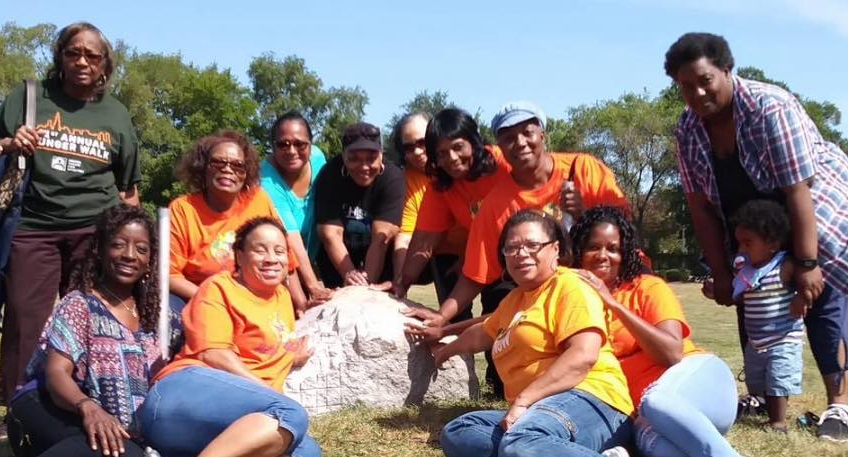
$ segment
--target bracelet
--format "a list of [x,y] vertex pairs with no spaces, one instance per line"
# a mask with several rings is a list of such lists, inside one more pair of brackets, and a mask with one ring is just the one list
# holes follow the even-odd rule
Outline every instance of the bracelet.
[[74,404],[74,409],[78,412],[79,412],[82,404],[89,401],[93,402],[99,406],[101,404],[94,399],[90,397],[85,397]]

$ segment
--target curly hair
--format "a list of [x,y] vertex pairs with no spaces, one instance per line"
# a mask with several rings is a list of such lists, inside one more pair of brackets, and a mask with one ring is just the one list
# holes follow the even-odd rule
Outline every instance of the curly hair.
[[485,148],[485,143],[479,131],[477,123],[469,113],[460,109],[449,108],[438,112],[428,124],[425,137],[427,160],[425,171],[428,176],[435,179],[435,188],[440,191],[448,190],[452,185],[454,180],[438,165],[438,155],[436,149],[439,141],[444,139],[453,140],[461,137],[472,145],[472,165],[466,180],[473,181],[483,176],[492,174],[496,168],[494,158]]
[[524,223],[535,223],[539,224],[545,234],[552,240],[557,240],[559,247],[559,265],[569,265],[571,262],[571,244],[569,236],[563,229],[560,223],[554,217],[547,214],[542,211],[534,209],[524,209],[516,213],[509,218],[502,229],[498,242],[498,260],[502,269],[506,270],[506,262],[503,250],[511,230],[517,226]]
[[425,120],[428,124],[432,117],[429,113],[423,112],[407,113],[396,122],[391,132],[390,141],[391,148],[390,155],[395,158],[396,162],[401,168],[405,168],[406,164],[405,154],[403,150],[403,129],[413,120],[420,117]]
[[148,232],[150,249],[150,257],[148,265],[148,277],[140,280],[133,286],[133,295],[138,310],[140,326],[146,331],[151,332],[156,330],[160,304],[159,300],[158,255],[158,238],[156,225],[150,216],[141,208],[124,204],[120,204],[106,210],[98,217],[92,242],[84,261],[76,266],[69,277],[69,290],[78,290],[84,293],[91,293],[92,289],[102,284],[103,278],[103,267],[109,244],[123,227],[131,223],[138,223],[144,226]]
[[747,202],[734,212],[730,219],[730,223],[733,228],[740,227],[753,231],[767,242],[777,242],[784,248],[789,240],[790,230],[790,222],[786,210],[776,201],[759,199]]
[[734,60],[727,41],[721,36],[708,33],[686,33],[679,38],[669,49],[666,53],[664,67],[666,74],[673,79],[676,79],[679,69],[686,64],[705,57],[715,66],[723,70],[732,70],[734,66]]
[[[235,237],[232,247],[233,251],[244,251],[246,240],[249,235],[260,226],[267,225],[272,225],[282,232],[285,238],[287,232],[283,224],[276,218],[265,216],[261,216],[250,219],[244,223],[236,230]],[[238,272],[239,268],[237,262],[235,265],[235,271]]]
[[89,31],[95,33],[100,40],[103,49],[104,79],[102,82],[98,82],[96,93],[101,96],[106,91],[115,67],[113,57],[112,46],[101,30],[92,24],[87,22],[79,22],[68,25],[59,31],[57,39],[52,46],[52,61],[47,73],[47,79],[54,81],[58,84],[61,79],[63,52],[73,38],[82,31]]
[[233,130],[222,130],[212,135],[203,137],[197,140],[189,150],[184,155],[177,168],[177,175],[188,187],[193,192],[206,192],[206,176],[209,160],[213,149],[220,144],[232,143],[238,146],[244,154],[246,172],[244,185],[240,192],[248,192],[253,187],[259,186],[259,178],[260,157],[257,151],[245,135]]
[[636,230],[620,208],[612,206],[597,206],[586,211],[570,230],[570,234],[573,241],[574,257],[574,268],[582,268],[582,256],[585,250],[593,229],[600,224],[607,223],[612,225],[618,229],[620,236],[620,246],[622,259],[618,274],[619,280],[626,282],[633,279],[645,271],[644,266],[639,256]]

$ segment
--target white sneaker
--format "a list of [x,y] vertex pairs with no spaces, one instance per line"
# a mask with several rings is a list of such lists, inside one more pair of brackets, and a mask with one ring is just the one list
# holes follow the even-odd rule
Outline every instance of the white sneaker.
[[619,446],[617,446],[606,450],[601,453],[602,456],[607,457],[630,457],[630,455],[626,448]]

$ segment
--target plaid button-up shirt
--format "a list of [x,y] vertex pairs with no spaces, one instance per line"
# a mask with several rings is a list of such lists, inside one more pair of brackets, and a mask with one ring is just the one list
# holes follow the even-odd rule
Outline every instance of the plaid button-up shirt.
[[[818,234],[818,256],[825,280],[843,293],[848,294],[848,158],[838,146],[824,140],[813,122],[795,97],[779,87],[733,76],[733,104],[737,151],[741,165],[757,189],[765,193],[784,188],[812,178],[811,194],[815,210]],[[701,119],[688,107],[680,118],[677,131],[679,169],[684,192],[704,194],[721,219],[722,214],[718,188],[713,169],[713,152],[707,131]]]

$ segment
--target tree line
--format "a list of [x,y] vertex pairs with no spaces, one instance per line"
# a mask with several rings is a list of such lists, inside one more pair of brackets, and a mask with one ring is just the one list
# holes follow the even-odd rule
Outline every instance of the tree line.
[[[186,190],[174,177],[175,162],[197,138],[227,127],[248,133],[261,153],[269,149],[268,131],[276,116],[292,109],[300,112],[312,123],[316,144],[330,156],[340,153],[343,126],[362,119],[369,95],[359,86],[327,87],[316,72],[308,68],[305,60],[294,55],[279,57],[270,51],[250,61],[247,86],[229,71],[214,64],[203,66],[185,62],[179,53],[167,54],[143,52],[120,40],[113,42],[116,66],[110,87],[114,95],[128,108],[138,133],[143,179],[139,194],[147,207],[163,206]],[[620,186],[632,203],[634,221],[642,236],[642,241],[656,268],[671,276],[685,277],[696,273],[698,250],[679,180],[675,151],[674,128],[685,103],[672,83],[658,94],[627,92],[617,98],[574,107],[547,106],[548,113],[564,113],[563,117],[550,117],[547,126],[548,148],[553,151],[588,151],[601,159],[615,172]],[[0,28],[0,100],[24,79],[44,77],[52,59],[50,47],[58,31],[54,23],[25,27],[9,21]],[[832,102],[809,99],[796,93],[825,138],[841,145],[848,152],[848,140],[837,130],[842,114]],[[435,112],[454,105],[446,91],[422,89],[412,95],[383,129],[387,135],[396,120],[406,112]],[[769,79],[763,70],[744,66],[736,71],[741,77],[773,83],[791,91],[786,83]],[[475,115],[486,140],[495,140],[479,112]],[[385,141],[388,157],[398,157],[389,140]]]

